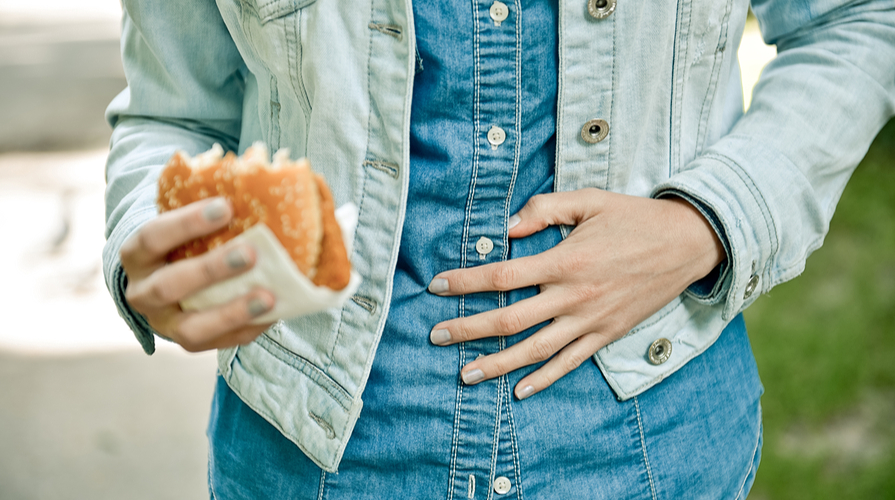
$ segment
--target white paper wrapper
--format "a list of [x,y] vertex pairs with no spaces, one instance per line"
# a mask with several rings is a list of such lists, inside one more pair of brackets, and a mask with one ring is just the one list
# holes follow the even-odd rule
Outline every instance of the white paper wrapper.
[[[314,313],[328,308],[339,307],[355,293],[361,282],[361,276],[352,270],[350,282],[343,290],[335,291],[328,288],[316,286],[300,272],[281,244],[265,224],[257,224],[232,240],[238,242],[248,242],[255,248],[257,257],[255,267],[240,275],[211,286],[181,301],[181,306],[184,311],[204,310],[221,305],[247,293],[258,286],[272,292],[276,298],[275,307],[270,311],[254,319],[253,324],[273,323],[277,320]],[[337,210],[335,214],[346,243],[348,254],[351,255],[350,243],[358,220],[357,206],[347,203]]]

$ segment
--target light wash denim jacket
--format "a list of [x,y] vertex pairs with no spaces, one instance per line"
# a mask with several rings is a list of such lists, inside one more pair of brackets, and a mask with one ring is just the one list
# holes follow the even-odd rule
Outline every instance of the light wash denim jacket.
[[[728,259],[712,288],[693,287],[620,339],[593,356],[618,398],[628,399],[652,387],[710,346],[727,323],[765,291],[801,273],[809,253],[820,246],[844,185],[877,131],[895,111],[895,8],[892,1],[756,1],[752,4],[766,42],[777,45],[779,55],[765,70],[745,116],[736,52],[748,12],[746,0],[681,0],[651,2],[559,0],[559,73],[555,191],[593,187],[640,196],[681,195],[698,205],[724,240]],[[118,256],[122,243],[155,214],[157,172],[176,148],[196,154],[216,143],[240,152],[257,139],[308,157],[331,185],[337,204],[353,202],[361,209],[351,259],[364,280],[357,294],[339,310],[281,321],[250,345],[219,351],[219,371],[237,394],[327,471],[335,471],[361,409],[361,397],[388,311],[408,186],[410,101],[417,59],[411,0],[182,0],[171,2],[124,1],[122,50],[129,87],[110,106],[106,114],[114,129],[107,169],[107,241],[103,258],[107,284],[123,316],[149,354],[155,349],[152,328],[123,300],[126,281]],[[668,361],[654,365],[647,356],[652,343],[666,337],[673,347]],[[603,120],[599,134],[591,134],[593,120]]]

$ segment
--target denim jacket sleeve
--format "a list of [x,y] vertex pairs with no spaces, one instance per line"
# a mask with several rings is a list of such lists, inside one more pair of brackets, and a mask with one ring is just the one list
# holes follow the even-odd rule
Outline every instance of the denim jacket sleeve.
[[130,308],[124,298],[127,279],[120,264],[119,253],[122,243],[142,225],[155,216],[156,182],[161,167],[176,149],[193,154],[206,150],[216,141],[226,149],[235,149],[240,130],[244,81],[243,62],[213,2],[169,2],[160,10],[154,3],[125,0],[123,4],[122,47],[124,69],[128,82],[137,82],[116,97],[107,110],[106,117],[114,129],[106,170],[106,243],[103,254],[105,280],[121,315],[132,329],[146,352],[151,354],[155,349],[153,331],[141,315]]
[[850,175],[867,150],[873,137],[895,112],[895,6],[890,0],[851,2],[834,1],[797,2],[757,0],[752,3],[766,42],[777,46],[778,56],[764,70],[747,113],[737,122],[733,129],[680,171],[653,190],[653,197],[680,191],[712,211],[729,243],[728,271],[715,299],[723,302],[723,318],[728,321],[765,291],[800,274],[810,253],[821,245],[836,205]]

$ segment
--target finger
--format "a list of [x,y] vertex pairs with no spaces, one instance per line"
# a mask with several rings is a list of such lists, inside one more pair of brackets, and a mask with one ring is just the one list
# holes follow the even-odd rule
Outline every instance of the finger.
[[548,360],[577,336],[573,333],[576,329],[573,321],[561,319],[555,321],[524,340],[496,353],[478,359],[468,364],[461,369],[461,377],[465,384],[473,384],[503,375],[523,367]]
[[577,225],[594,212],[595,202],[606,196],[607,192],[593,188],[567,192],[561,192],[536,195],[528,200],[524,207],[508,221],[508,237],[513,238],[521,238],[542,230],[551,225]]
[[128,303],[137,310],[162,307],[176,304],[186,297],[211,285],[244,272],[254,265],[256,258],[256,252],[250,244],[231,244],[213,250],[197,257],[185,259],[161,267],[144,279],[136,282],[126,290],[126,298]]
[[197,350],[189,351],[192,352],[198,352],[216,349],[223,349],[238,346],[246,345],[250,343],[267,330],[273,323],[262,325],[252,325],[246,326],[225,334],[202,346]]
[[211,233],[225,226],[232,216],[232,209],[227,199],[215,197],[193,203],[182,208],[163,213],[143,226],[140,230],[125,241],[120,252],[122,265],[132,277],[135,271],[140,272],[137,268],[164,260],[169,252],[180,245],[194,239]]
[[508,307],[496,309],[466,317],[438,323],[430,332],[430,339],[433,344],[443,346],[488,337],[514,335],[543,322],[550,320],[559,314],[555,301],[548,296],[538,295],[516,303]]
[[550,258],[550,250],[544,253],[476,267],[442,272],[435,276],[428,286],[429,292],[442,296],[453,296],[488,291],[507,291],[545,283],[552,283],[559,275],[560,269],[556,260]]
[[590,333],[579,338],[566,346],[541,367],[522,379],[515,387],[514,393],[519,400],[525,399],[545,389],[561,378],[580,366],[586,360],[609,342],[605,336],[595,333]]
[[246,328],[255,328],[248,322],[272,309],[275,303],[275,297],[265,290],[257,289],[245,295],[216,308],[202,311],[183,313],[179,314],[173,319],[171,327],[168,332],[160,332],[184,347],[187,351],[196,352],[209,349],[219,345],[232,332]]

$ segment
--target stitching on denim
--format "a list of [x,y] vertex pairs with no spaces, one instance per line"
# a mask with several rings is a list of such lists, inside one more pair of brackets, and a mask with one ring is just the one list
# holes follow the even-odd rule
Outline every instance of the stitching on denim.
[[[555,130],[554,173],[554,183],[553,188],[555,193],[561,191],[562,185],[561,179],[563,170],[561,159],[563,149],[561,145],[563,134],[563,122],[564,116],[562,102],[562,97],[564,90],[564,54],[563,25],[564,11],[562,3],[558,3],[557,12],[557,72],[558,74],[557,83]],[[564,238],[567,233],[561,226],[560,231]]]
[[501,409],[504,387],[508,384],[507,379],[507,375],[503,375],[498,378],[496,395],[494,424],[492,428],[492,446],[490,460],[490,467],[488,483],[489,484],[488,493],[487,498],[492,498],[493,489],[489,486],[494,484],[496,475],[496,471],[499,448]]
[[[672,61],[672,106],[669,123],[671,138],[669,146],[669,178],[680,168],[679,159],[680,153],[681,113],[683,96],[684,76],[687,66],[689,28],[692,20],[692,7],[689,0],[681,0],[678,4],[678,24],[675,31],[679,35],[675,40],[674,54]],[[684,7],[689,7],[686,21],[681,11]],[[677,47],[679,41],[682,46]]]
[[379,32],[392,37],[399,41],[403,41],[403,31],[402,27],[394,24],[388,24],[373,22],[368,23],[368,28],[373,29]]
[[[522,484],[522,474],[519,456],[518,442],[512,410],[511,401],[512,403],[512,392],[507,383],[504,401],[504,406],[507,413],[507,420],[509,428],[510,441],[511,445],[514,470],[516,479],[515,484],[517,496],[517,500],[524,500]],[[506,343],[505,337],[500,337],[500,347],[502,351],[505,347]]]
[[611,129],[614,122],[613,113],[615,109],[614,105],[617,92],[614,91],[618,86],[618,72],[615,63],[618,32],[616,28],[616,20],[619,16],[611,16],[610,19],[613,32],[611,53],[612,55],[611,62],[612,86],[610,92],[609,129],[605,138],[607,141],[606,146],[607,150],[606,157],[606,162],[604,190],[611,190],[612,178],[612,160],[614,150],[612,146],[613,136]]
[[696,147],[696,154],[698,155],[704,147],[705,136],[709,118],[711,106],[709,104],[714,102],[714,97],[720,76],[721,68],[725,53],[724,47],[726,46],[729,28],[729,20],[732,8],[732,1],[728,0],[726,8],[725,14],[722,20],[722,27],[717,48],[716,48],[713,59],[713,64],[708,89],[700,111],[700,117],[697,130]]
[[[473,133],[473,167],[467,201],[465,209],[463,230],[461,240],[461,268],[467,268],[467,248],[469,237],[469,228],[471,216],[471,211],[474,198],[479,164],[479,135],[481,132],[480,113],[480,31],[475,20],[475,14],[477,7],[477,0],[472,0],[473,24],[474,76],[474,102]],[[465,308],[461,308],[461,318]]]
[[761,439],[762,416],[761,406],[759,402],[758,411],[758,430],[757,430],[755,446],[753,450],[752,458],[750,461],[749,466],[744,477],[737,495],[736,500],[743,498],[743,493],[750,475],[752,473],[755,463],[755,458],[758,452]]
[[306,130],[305,135],[305,143],[307,143],[307,137],[309,129],[311,109],[310,100],[303,79],[301,71],[301,64],[303,57],[303,46],[300,39],[300,27],[302,20],[302,11],[299,10],[294,21],[287,23],[284,19],[284,29],[286,34],[289,53],[288,58],[288,66],[290,74],[290,82],[292,87],[298,98],[299,103],[305,113]]
[[[515,23],[515,50],[516,54],[515,65],[515,84],[516,96],[514,104],[514,122],[515,139],[513,164],[511,177],[504,206],[503,245],[502,260],[506,260],[509,255],[509,242],[508,231],[506,222],[510,215],[509,210],[518,175],[521,145],[521,113],[522,87],[521,78],[522,70],[521,65],[522,39],[522,9],[520,0],[515,0],[516,14],[513,19]],[[505,307],[505,292],[499,292],[498,297],[500,307]]]
[[318,500],[323,500],[324,496],[325,486],[326,472],[325,470],[321,470],[321,475],[318,490]]
[[212,469],[213,471],[212,463],[212,459],[211,455],[212,451],[210,443],[209,442],[209,446],[207,462],[207,479],[209,495],[211,500],[217,500],[217,497],[214,491],[213,482],[213,476]]
[[460,416],[460,408],[462,403],[463,385],[459,375],[459,367],[462,367],[465,361],[465,343],[459,343],[459,363],[457,381],[457,391],[454,414],[453,431],[451,449],[451,456],[449,474],[448,493],[447,500],[453,500],[454,483],[456,474],[456,465],[459,442]]
[[639,406],[639,402],[636,396],[633,398],[636,412],[639,435],[640,435],[641,445],[643,453],[643,457],[648,476],[650,487],[652,500],[656,500],[657,497],[654,483],[648,458],[640,411]]
[[[319,387],[329,394],[345,411],[350,411],[352,399],[350,393],[329,377],[325,372],[303,357],[289,350],[264,332],[256,341],[257,345],[279,360],[303,373]],[[318,380],[324,382],[319,384]]]
[[[277,419],[273,418],[269,413],[256,405],[246,398],[243,398],[231,384],[231,389],[239,395],[243,402],[262,417],[270,424],[297,446],[298,446],[300,450],[319,466],[322,468],[322,460],[314,453],[304,445],[304,443],[300,440],[292,438],[290,434],[285,431]],[[340,444],[343,441],[339,440]]]
[[399,165],[395,163],[387,162],[379,160],[365,160],[363,163],[364,166],[369,166],[384,172],[388,174],[393,178],[397,179],[399,174]]
[[371,314],[375,312],[377,308],[377,302],[370,298],[365,296],[357,295],[352,295],[351,300],[366,310]]

